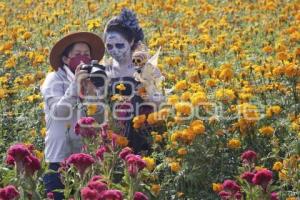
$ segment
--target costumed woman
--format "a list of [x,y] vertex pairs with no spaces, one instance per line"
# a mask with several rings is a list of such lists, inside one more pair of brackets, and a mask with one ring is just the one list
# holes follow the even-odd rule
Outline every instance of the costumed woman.
[[[143,63],[142,59],[144,58],[148,59],[149,57],[145,47],[142,43],[144,38],[144,34],[142,29],[139,24],[136,14],[132,11],[127,9],[123,9],[120,15],[114,17],[109,20],[105,27],[104,33],[103,37],[107,53],[111,56],[111,62],[105,63],[106,67],[106,72],[109,79],[109,84],[108,89],[109,99],[114,98],[116,94],[122,96],[122,104],[116,105],[112,99],[111,104],[112,112],[117,112],[116,117],[118,122],[112,126],[118,126],[119,130],[119,134],[126,136],[129,141],[129,146],[137,153],[150,150],[150,137],[145,132],[139,131],[133,127],[132,118],[137,115],[148,114],[156,110],[158,104],[163,100],[162,96],[159,98],[155,98],[155,94],[148,90],[147,97],[143,98],[138,94],[140,89],[146,85],[150,86],[151,84],[146,84],[145,80],[140,77],[139,70],[143,70],[139,64]],[[148,74],[147,76],[155,77],[160,77],[162,76],[159,70],[150,65],[149,65],[147,69],[153,69],[152,71],[155,75]],[[138,55],[139,59],[135,59],[136,63],[133,63],[133,55]],[[125,113],[119,112],[121,108],[122,109],[126,110]]]

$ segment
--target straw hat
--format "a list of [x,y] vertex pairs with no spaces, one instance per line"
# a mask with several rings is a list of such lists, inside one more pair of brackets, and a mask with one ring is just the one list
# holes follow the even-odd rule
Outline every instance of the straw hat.
[[91,49],[91,59],[100,61],[101,60],[103,56],[105,51],[105,47],[101,37],[93,33],[89,32],[76,32],[68,35],[64,37],[55,44],[51,50],[50,55],[50,63],[54,70],[58,71],[58,68],[63,66],[62,57],[62,55],[65,49],[70,45],[74,43],[81,42],[83,42],[88,43]]

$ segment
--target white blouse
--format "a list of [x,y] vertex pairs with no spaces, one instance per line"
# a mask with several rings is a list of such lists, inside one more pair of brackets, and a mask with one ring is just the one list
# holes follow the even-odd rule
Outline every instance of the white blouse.
[[83,144],[80,136],[76,135],[74,129],[77,121],[82,117],[86,116],[79,98],[79,88],[76,83],[74,75],[68,67],[64,66],[65,71],[59,67],[58,71],[52,72],[47,75],[45,80],[40,89],[44,100],[45,106],[44,108],[46,124],[45,151],[45,158],[46,162],[61,162],[72,154],[80,152]]

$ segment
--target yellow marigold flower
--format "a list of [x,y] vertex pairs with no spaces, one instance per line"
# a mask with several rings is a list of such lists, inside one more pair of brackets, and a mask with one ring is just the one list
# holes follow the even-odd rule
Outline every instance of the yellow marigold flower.
[[128,139],[126,137],[118,135],[116,141],[117,144],[121,147],[126,147],[128,144]]
[[182,90],[183,90],[187,89],[188,85],[186,80],[180,80],[182,81],[178,81],[175,85],[175,90],[179,90],[177,91]]
[[196,93],[192,95],[191,100],[193,106],[198,105],[207,101],[207,98],[205,93],[203,92],[196,92]]
[[284,67],[278,66],[279,67],[275,67],[272,72],[273,72],[274,75],[278,77],[279,76],[283,75],[285,71]]
[[93,13],[94,12],[98,10],[98,8],[97,4],[88,2],[88,7],[89,11]]
[[281,52],[277,53],[277,58],[280,60],[287,60],[288,58],[288,54],[284,52]]
[[177,95],[172,95],[168,97],[168,102],[167,100],[168,103],[173,105],[178,102],[179,98]]
[[122,84],[118,84],[116,87],[117,89],[122,91],[126,90],[126,89],[125,85],[121,83]]
[[165,108],[160,110],[159,109],[158,114],[159,120],[166,120],[169,114],[169,111],[171,111],[167,108]]
[[203,134],[205,132],[205,128],[204,124],[202,120],[195,120],[191,122],[190,125],[190,126],[192,130],[195,134]]
[[170,138],[172,142],[176,142],[181,136],[181,133],[178,131],[174,132],[171,136],[171,138]]
[[87,113],[89,116],[94,115],[97,111],[97,105],[95,104],[89,104],[87,107]]
[[182,147],[183,148],[178,149],[177,153],[179,153],[177,154],[182,156],[187,154],[187,152],[186,148]]
[[44,156],[44,153],[38,150],[34,150],[34,153],[39,160],[42,160]]
[[230,68],[225,68],[223,69],[222,69],[219,75],[219,79],[224,80],[222,81],[227,81],[231,80],[234,74],[232,69]]
[[159,117],[157,112],[152,112],[154,113],[150,113],[147,118],[147,123],[150,125],[152,125],[159,121]]
[[209,79],[206,81],[206,85],[210,86],[211,87],[215,87],[217,84],[217,80],[215,79]]
[[233,149],[237,149],[241,147],[241,143],[239,139],[230,139],[227,144],[228,148]]
[[30,102],[35,102],[37,100],[41,99],[41,96],[39,95],[34,95],[36,94],[32,95],[31,95],[27,97],[27,100]]
[[43,138],[46,136],[46,128],[44,127],[42,128],[40,133]]
[[191,103],[190,105],[188,102],[179,102],[175,104],[175,107],[176,111],[185,115],[189,115],[191,113],[192,109]]
[[0,88],[0,99],[4,98],[6,95],[5,90]]
[[23,34],[23,38],[25,41],[31,38],[32,34],[30,32],[26,32]]
[[218,193],[223,190],[223,188],[222,183],[213,183],[212,186],[213,191],[217,193]]
[[300,125],[296,122],[292,122],[291,125],[291,129],[295,131],[296,131],[300,130]]
[[231,89],[227,89],[221,88],[217,90],[215,95],[218,100],[224,101],[228,102],[226,101],[233,101],[236,97],[234,91]]
[[157,142],[161,142],[163,138],[161,135],[158,134],[154,136],[154,141]]
[[268,108],[267,109],[266,113],[267,117],[271,117],[275,115],[278,115],[281,111],[281,107],[279,106],[272,106]]
[[153,184],[151,187],[151,191],[156,195],[158,195],[160,191],[161,188],[160,185],[156,184]]
[[296,64],[291,63],[285,67],[285,75],[288,77],[294,77],[300,74],[300,68],[295,65]]
[[120,94],[116,94],[112,96],[111,99],[113,101],[117,100],[120,101],[122,100],[122,96]]
[[191,95],[191,93],[189,92],[184,92],[181,96],[181,100],[186,101],[188,101],[190,99]]
[[144,157],[143,159],[146,163],[146,168],[150,171],[152,171],[154,169],[155,165],[155,160],[153,158],[149,157]]
[[88,20],[87,22],[88,30],[91,31],[92,30],[100,27],[100,20],[96,19],[91,19],[93,20]]
[[289,172],[287,170],[283,169],[280,171],[279,170],[278,176],[279,174],[279,179],[283,181],[286,181],[288,178],[287,173]]
[[195,125],[194,125],[191,127],[194,133],[197,134],[203,134],[205,131],[205,126],[202,124],[197,124]]
[[238,111],[242,116],[244,120],[246,120],[247,123],[254,122],[256,122],[259,118],[259,114],[256,106],[248,103],[244,103],[239,105],[238,106]]
[[45,103],[43,102],[41,102],[38,107],[41,109],[45,109],[44,108]]
[[12,43],[14,42],[8,42],[4,44],[0,47],[0,51],[4,51],[2,52],[12,50],[14,44]]
[[286,198],[286,200],[297,200],[297,198],[295,197],[290,197]]
[[264,46],[262,50],[266,53],[271,53],[273,49],[270,45],[266,45],[268,46]]
[[181,170],[181,167],[179,163],[177,162],[171,162],[169,165],[171,169],[172,172],[177,172]]
[[272,136],[273,135],[275,130],[274,129],[274,128],[270,126],[266,126],[261,128],[260,127],[259,131],[262,135],[267,136]]
[[146,119],[146,115],[144,113],[143,115],[139,115],[135,117],[134,116],[133,122],[136,123],[144,123]]
[[280,161],[276,162],[275,162],[272,169],[276,171],[280,171],[283,167],[283,166],[282,162],[278,162]]
[[12,68],[16,66],[16,62],[17,62],[15,57],[14,56],[10,57],[7,61],[6,59],[4,66],[7,68]]
[[182,139],[186,142],[189,143],[193,141],[195,139],[196,135],[193,130],[192,131],[189,127],[189,129],[185,129],[182,131],[181,138]]

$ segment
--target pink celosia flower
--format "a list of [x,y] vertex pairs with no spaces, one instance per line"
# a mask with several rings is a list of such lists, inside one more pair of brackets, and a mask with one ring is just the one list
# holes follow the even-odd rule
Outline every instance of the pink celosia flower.
[[15,165],[15,161],[13,157],[11,155],[7,155],[6,159],[6,163],[7,165],[11,165],[14,166]]
[[231,193],[230,192],[222,191],[217,194],[221,197],[222,200],[226,200],[230,199],[231,195]]
[[123,200],[123,195],[121,191],[117,190],[104,190],[106,191],[102,191],[100,194],[100,199],[103,200]]
[[261,169],[263,170],[259,170],[254,176],[252,180],[253,184],[258,185],[260,185],[265,191],[269,183],[272,179],[273,174],[272,173],[271,171],[266,169]]
[[81,135],[83,137],[92,137],[97,136],[97,128],[95,126],[96,120],[92,117],[84,117],[80,119],[75,126],[75,132],[77,135]]
[[141,192],[135,192],[134,197],[134,199],[132,200],[148,200],[148,197],[144,194]]
[[225,180],[222,185],[224,190],[227,191],[229,191],[233,193],[233,194],[239,191],[240,191],[240,187],[235,181],[231,180]]
[[271,195],[270,200],[279,200],[278,195],[276,192],[272,192]]
[[104,180],[103,176],[97,175],[96,175],[92,177],[90,181],[98,181],[105,182],[102,180]]
[[133,152],[131,148],[127,147],[125,147],[125,149],[124,147],[120,153],[119,152],[119,157],[124,160],[125,160],[126,156],[132,153]]
[[48,192],[47,195],[47,199],[50,200],[54,200],[54,196],[53,192]]
[[255,174],[251,172],[244,172],[241,176],[241,178],[245,180],[249,183],[252,183],[252,180]]
[[3,200],[1,199],[6,200],[13,200],[18,198],[19,197],[19,193],[15,187],[16,186],[10,185],[9,185],[5,187],[0,189],[0,199]]
[[81,189],[81,196],[83,200],[98,200],[99,198],[99,193],[95,190],[88,187],[85,187]]
[[102,162],[104,159],[104,153],[109,151],[108,147],[104,146],[102,146],[96,151],[96,155]]
[[100,137],[101,135],[102,139],[106,140],[108,136],[108,125],[106,122],[105,124],[101,126],[100,133]]
[[245,151],[243,154],[242,152],[241,158],[244,163],[250,163],[254,162],[257,156],[256,152],[255,152],[251,150],[249,150]]
[[126,159],[126,163],[128,167],[128,171],[130,175],[130,176],[135,177],[141,169],[142,170],[145,166],[146,168],[146,162],[140,157],[142,156],[132,154],[128,154],[130,155],[127,155],[125,159]]
[[8,150],[8,153],[7,154],[13,158],[17,163],[19,162],[23,162],[26,156],[30,155],[31,154],[30,152],[24,144],[14,144],[16,145],[12,145]]
[[[10,165],[15,165],[15,163],[18,170],[16,170],[20,173],[26,172],[26,175],[32,176],[33,175],[35,171],[39,170],[41,167],[40,162],[29,150],[26,145],[22,144],[14,144],[16,145],[12,145],[8,150],[6,159],[6,163]],[[30,149],[34,149],[33,145],[29,145]]]
[[26,156],[25,163],[25,168],[26,174],[32,176],[35,172],[36,171],[40,170],[41,169],[41,165],[39,159],[32,155],[28,155],[30,156]]
[[104,183],[100,181],[91,181],[88,183],[88,187],[95,190],[99,193],[103,191],[108,189],[106,183]]
[[82,178],[84,174],[84,173],[88,167],[94,163],[95,161],[93,157],[91,155],[83,153],[78,153],[76,154],[72,154],[67,160],[67,164],[72,164],[76,167],[79,172],[81,176]]

